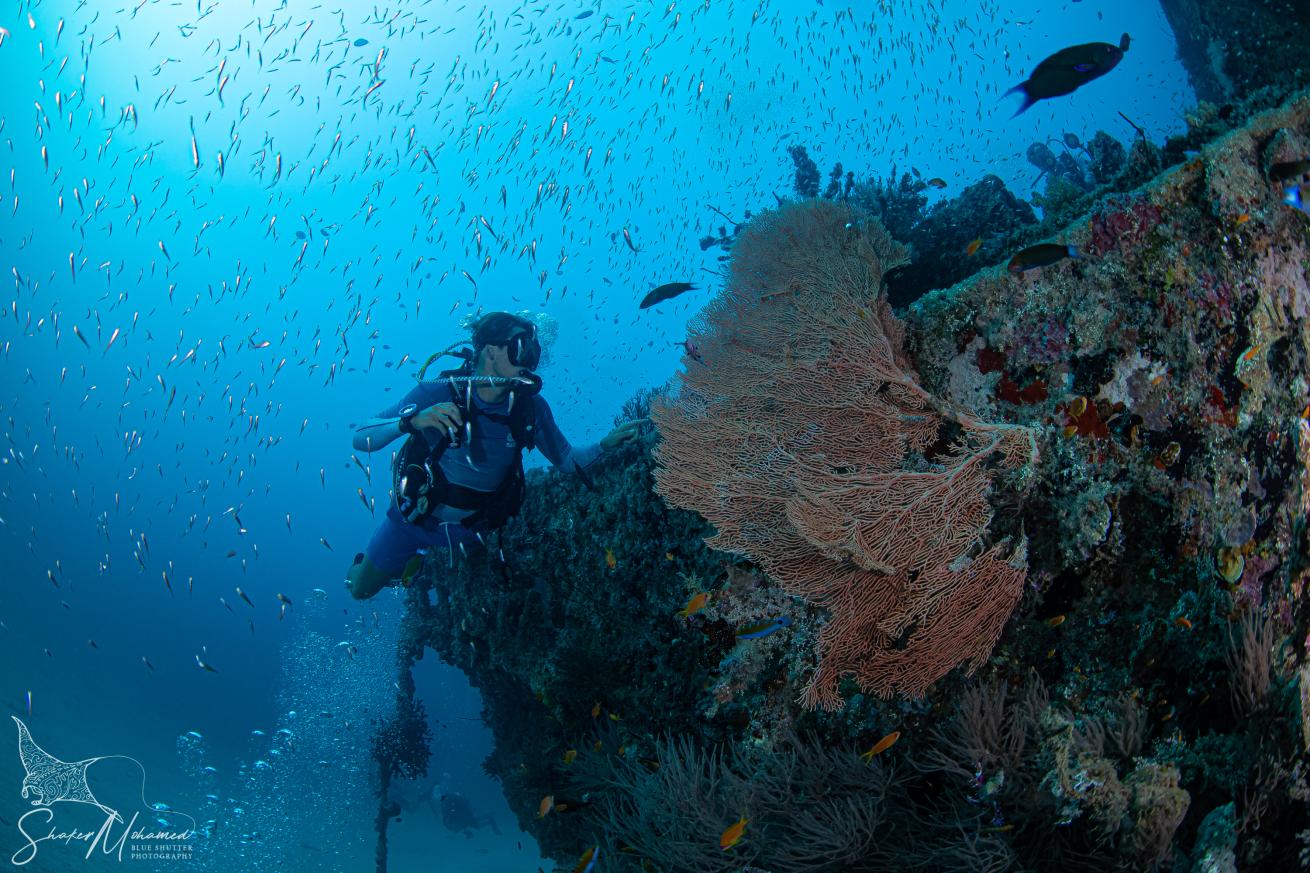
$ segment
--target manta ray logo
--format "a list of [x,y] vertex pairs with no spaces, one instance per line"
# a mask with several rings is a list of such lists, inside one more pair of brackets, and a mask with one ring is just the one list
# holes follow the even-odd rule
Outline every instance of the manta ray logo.
[[50,806],[59,801],[87,803],[95,806],[119,823],[124,821],[118,812],[103,805],[94,796],[87,782],[86,773],[90,765],[112,756],[100,756],[69,763],[50,755],[33,740],[26,725],[17,716],[11,716],[18,726],[19,755],[26,773],[22,786],[22,797],[26,799],[34,795],[32,806]]
[[[105,854],[116,854],[121,862],[125,853],[133,860],[190,860],[190,839],[196,834],[194,818],[163,803],[148,804],[145,799],[145,771],[139,761],[127,755],[108,755],[67,762],[48,753],[35,742],[23,720],[13,717],[18,729],[19,755],[26,774],[22,782],[21,795],[34,806],[20,817],[17,826],[26,842],[11,858],[13,865],[23,866],[35,859],[40,844],[49,841],[66,844],[79,843],[85,845],[87,859],[98,849]],[[99,800],[92,791],[87,776],[90,765],[109,760],[131,761],[141,773],[140,801],[142,810],[125,810],[127,817]],[[93,830],[83,830],[81,826],[53,827],[53,805],[60,802],[87,804],[105,814],[104,822]],[[137,822],[143,810],[152,825],[138,827]],[[174,831],[171,821],[187,821],[188,825]],[[38,831],[29,831],[27,819],[34,819]]]

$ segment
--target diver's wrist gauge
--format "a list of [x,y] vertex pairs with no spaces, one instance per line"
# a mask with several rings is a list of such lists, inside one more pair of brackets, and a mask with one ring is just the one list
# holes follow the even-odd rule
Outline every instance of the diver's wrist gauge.
[[417,433],[411,421],[418,411],[417,403],[409,403],[399,411],[398,430],[403,434],[412,434]]

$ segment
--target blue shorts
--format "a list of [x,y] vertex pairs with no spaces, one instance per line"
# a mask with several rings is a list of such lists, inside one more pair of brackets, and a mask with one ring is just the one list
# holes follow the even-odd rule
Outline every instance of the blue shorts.
[[375,531],[365,550],[366,558],[381,571],[398,576],[413,556],[437,548],[447,549],[450,554],[449,558],[453,563],[455,551],[463,544],[465,551],[482,546],[476,534],[458,523],[444,523],[429,519],[418,525],[406,522],[394,506],[390,506],[384,518]]

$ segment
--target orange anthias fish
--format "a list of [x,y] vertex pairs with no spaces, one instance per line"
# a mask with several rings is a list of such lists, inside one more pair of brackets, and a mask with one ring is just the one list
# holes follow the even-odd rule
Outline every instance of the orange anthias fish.
[[545,795],[540,802],[537,817],[540,818],[544,818],[551,810],[554,806],[554,795]]
[[859,755],[866,763],[870,762],[875,757],[888,749],[897,742],[900,736],[900,731],[893,731],[878,741],[866,752]]
[[616,567],[616,557],[612,549],[607,548],[605,555],[605,562],[608,569],[613,571]]
[[966,256],[973,256],[981,246],[983,241],[981,237],[979,237],[969,243],[966,249]]
[[680,617],[688,617],[697,613],[706,608],[710,595],[706,592],[700,592],[691,597],[683,608],[676,613]]
[[727,850],[733,848],[739,843],[743,836],[745,828],[749,820],[747,817],[743,816],[735,823],[730,826],[721,834],[719,842],[721,850]]

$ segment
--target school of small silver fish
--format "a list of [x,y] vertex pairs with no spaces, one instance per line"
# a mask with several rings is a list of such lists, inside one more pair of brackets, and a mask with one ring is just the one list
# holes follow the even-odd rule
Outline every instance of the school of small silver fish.
[[[292,604],[333,575],[387,498],[367,459],[345,455],[347,425],[387,402],[357,404],[360,395],[408,388],[411,365],[458,334],[456,312],[525,306],[555,312],[604,350],[596,364],[624,397],[645,384],[625,368],[640,355],[667,360],[673,344],[707,366],[680,326],[720,280],[722,265],[695,249],[695,229],[718,221],[711,203],[741,214],[790,189],[787,143],[823,144],[824,157],[859,154],[877,174],[896,161],[940,166],[954,191],[990,170],[992,153],[1019,156],[1031,135],[1010,126],[1000,96],[1048,51],[1000,3],[986,2],[961,19],[944,0],[827,5],[776,0],[467,4],[415,0],[361,4],[301,2],[10,2],[0,17],[0,249],[10,290],[0,315],[0,358],[6,371],[0,532],[7,554],[25,551],[55,599],[68,608],[95,577],[139,576],[141,592],[208,603],[216,616],[189,666],[223,677],[229,612],[250,626],[296,613]],[[256,567],[262,551],[313,559],[302,589]],[[651,288],[694,277],[702,290],[644,312],[636,304]],[[579,389],[561,378],[549,389],[558,409],[585,405]],[[145,637],[130,659],[152,672],[162,664]]]

